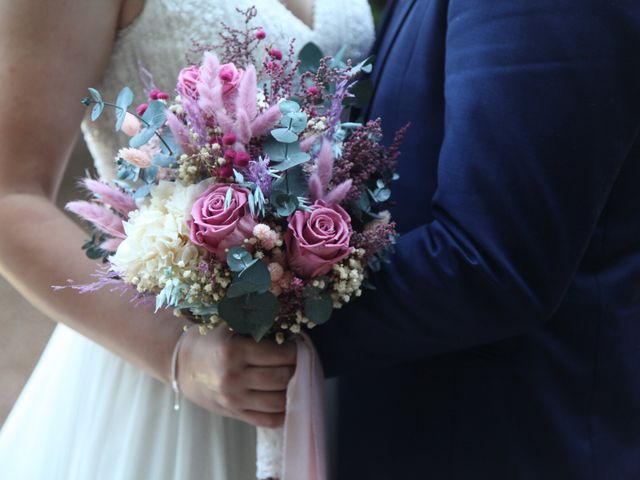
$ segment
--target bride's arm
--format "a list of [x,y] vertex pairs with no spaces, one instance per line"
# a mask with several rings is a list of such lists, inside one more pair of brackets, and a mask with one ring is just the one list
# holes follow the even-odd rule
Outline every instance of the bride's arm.
[[[88,295],[80,295],[70,289],[54,292],[51,285],[63,285],[69,277],[78,282],[89,282],[96,265],[78,250],[87,235],[55,207],[53,203],[85,109],[79,102],[89,86],[97,84],[108,60],[117,28],[119,12],[118,2],[99,0],[62,0],[45,3],[33,0],[0,0],[0,226],[0,272],[30,301],[53,319],[73,328],[163,381],[168,382],[172,352],[183,325],[168,313],[156,316],[148,309],[131,307],[128,302],[106,290]],[[292,370],[293,352],[290,348],[280,349],[269,343],[256,345],[220,332],[204,337],[190,334],[184,346],[180,369],[186,395],[209,410],[269,426],[280,421],[284,405],[284,388]]]

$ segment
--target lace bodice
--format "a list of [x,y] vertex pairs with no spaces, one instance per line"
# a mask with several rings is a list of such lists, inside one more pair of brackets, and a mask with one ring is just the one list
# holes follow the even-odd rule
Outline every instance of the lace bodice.
[[[268,34],[269,41],[279,48],[287,50],[289,39],[295,38],[297,49],[311,41],[317,44],[325,54],[333,55],[346,46],[346,56],[356,60],[366,55],[373,41],[374,33],[371,11],[367,0],[315,0],[314,24],[312,29],[299,19],[278,0],[147,0],[143,11],[133,23],[118,33],[111,58],[103,79],[98,87],[106,99],[114,100],[122,86],[129,86],[136,94],[136,104],[142,101],[144,87],[140,72],[141,65],[152,73],[154,82],[158,88],[173,93],[179,70],[187,64],[186,57],[195,41],[207,44],[217,44],[221,20],[231,26],[241,26],[244,18],[236,12],[236,8],[256,7],[259,13],[253,24],[263,27]],[[95,123],[86,120],[81,124],[85,140],[94,159],[98,175],[105,180],[113,179],[115,172],[114,157],[118,149],[126,144],[126,139],[113,131],[113,112],[107,112]]]

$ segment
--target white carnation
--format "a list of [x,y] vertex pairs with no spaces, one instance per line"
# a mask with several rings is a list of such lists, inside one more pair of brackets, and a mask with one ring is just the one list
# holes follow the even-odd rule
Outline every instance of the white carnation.
[[110,259],[113,269],[128,282],[137,284],[141,292],[163,287],[170,278],[181,276],[183,271],[196,269],[203,252],[190,241],[187,222],[190,218],[190,211],[197,198],[206,190],[209,182],[203,182],[196,185],[184,186],[175,182],[162,181],[156,186],[152,187],[150,196],[140,208],[129,215],[129,220],[123,224],[127,237],[118,248],[116,252]]

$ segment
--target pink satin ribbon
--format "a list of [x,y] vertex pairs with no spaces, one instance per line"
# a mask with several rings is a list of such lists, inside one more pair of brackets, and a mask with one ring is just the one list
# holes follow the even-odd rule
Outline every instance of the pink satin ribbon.
[[326,456],[323,388],[324,384],[324,374],[316,350],[308,336],[302,334],[297,336],[297,362],[296,371],[289,384],[287,394],[287,411],[284,428],[283,480],[326,480]]

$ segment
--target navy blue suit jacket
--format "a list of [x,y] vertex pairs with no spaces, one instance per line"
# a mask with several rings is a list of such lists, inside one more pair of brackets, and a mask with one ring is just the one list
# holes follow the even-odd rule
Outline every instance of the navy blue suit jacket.
[[388,136],[409,120],[412,125],[402,151],[393,214],[402,234],[394,260],[376,277],[377,290],[338,312],[331,322],[313,332],[327,375],[341,374],[337,447],[339,480],[544,479],[640,479],[640,111],[640,2],[636,0],[397,0],[379,44],[371,117],[382,116]]

